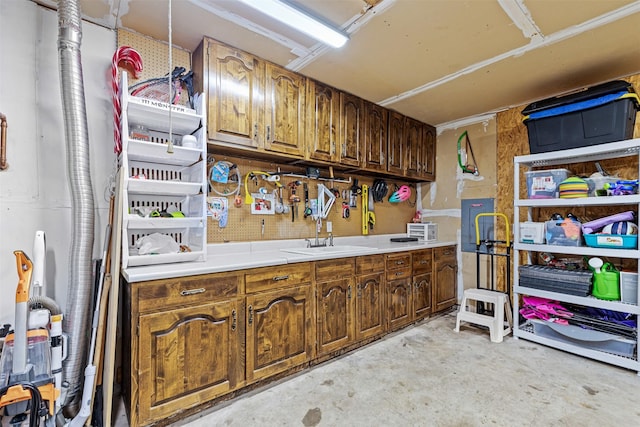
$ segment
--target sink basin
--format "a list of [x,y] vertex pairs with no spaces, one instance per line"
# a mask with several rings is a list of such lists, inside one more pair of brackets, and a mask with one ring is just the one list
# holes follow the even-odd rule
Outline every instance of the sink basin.
[[339,245],[341,246],[328,246],[305,248],[294,248],[280,249],[281,251],[291,253],[307,255],[328,254],[332,254],[356,252],[373,249],[365,246]]

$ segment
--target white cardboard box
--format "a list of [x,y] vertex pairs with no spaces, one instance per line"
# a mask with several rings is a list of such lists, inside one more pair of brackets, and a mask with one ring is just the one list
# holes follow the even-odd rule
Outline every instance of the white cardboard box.
[[528,221],[520,223],[520,242],[524,243],[535,244],[543,244],[545,237],[545,222],[532,222]]

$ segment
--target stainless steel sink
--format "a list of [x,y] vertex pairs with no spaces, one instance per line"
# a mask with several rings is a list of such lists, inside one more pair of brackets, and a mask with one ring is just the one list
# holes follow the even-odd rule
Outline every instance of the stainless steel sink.
[[280,249],[281,251],[291,253],[307,255],[332,254],[358,252],[373,249],[370,247],[363,246],[343,245],[339,245],[337,246],[323,246],[319,247],[299,248],[294,248]]

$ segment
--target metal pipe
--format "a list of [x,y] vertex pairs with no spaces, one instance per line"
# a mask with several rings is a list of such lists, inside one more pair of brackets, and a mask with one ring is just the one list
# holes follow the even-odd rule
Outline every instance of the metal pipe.
[[6,157],[6,135],[7,123],[6,116],[2,113],[0,113],[0,124],[1,128],[0,135],[1,133],[0,141],[1,139],[0,148],[0,170],[4,170],[7,169],[8,165]]
[[94,200],[90,172],[88,131],[81,60],[81,16],[78,0],[58,0],[58,45],[62,103],[65,127],[67,167],[69,183],[72,197],[72,237],[69,267],[69,289],[63,327],[68,335],[68,356],[63,365],[63,405],[68,416],[74,416],[78,411],[78,401],[82,388],[82,371],[86,361],[87,346],[90,321],[90,308],[92,303],[93,275],[92,257],[94,225]]

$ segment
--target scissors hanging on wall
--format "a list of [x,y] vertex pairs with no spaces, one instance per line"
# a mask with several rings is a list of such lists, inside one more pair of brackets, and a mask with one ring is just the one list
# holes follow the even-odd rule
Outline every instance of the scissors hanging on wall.
[[[457,148],[458,162],[460,167],[464,173],[469,173],[477,176],[479,173],[476,160],[473,151],[469,137],[467,131],[464,131],[458,139],[457,144]],[[461,142],[464,137],[465,141],[465,146],[464,153],[461,147]],[[468,163],[468,154],[472,155],[471,156],[472,163]]]

